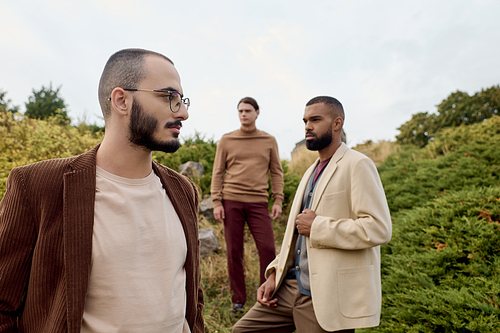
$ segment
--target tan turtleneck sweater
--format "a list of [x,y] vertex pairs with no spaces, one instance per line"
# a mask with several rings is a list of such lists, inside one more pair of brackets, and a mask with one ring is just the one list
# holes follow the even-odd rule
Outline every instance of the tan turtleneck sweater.
[[218,144],[214,163],[211,187],[212,199],[215,207],[220,206],[223,199],[244,202],[268,202],[268,178],[270,171],[271,178],[272,196],[274,203],[281,206],[283,201],[283,173],[277,145],[275,138],[266,132],[257,129],[247,132],[240,129],[223,135]]

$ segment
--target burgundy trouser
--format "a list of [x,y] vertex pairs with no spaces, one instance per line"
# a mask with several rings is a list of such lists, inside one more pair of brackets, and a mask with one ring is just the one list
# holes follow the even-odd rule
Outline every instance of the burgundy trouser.
[[267,266],[275,257],[275,244],[273,228],[269,214],[267,202],[255,203],[247,203],[228,200],[224,200],[223,204],[225,215],[224,224],[224,228],[227,251],[227,257],[230,286],[233,293],[232,299],[232,303],[246,303],[246,294],[244,270],[244,233],[245,221],[248,223],[249,229],[254,239],[259,254],[260,266],[260,283],[266,282],[264,274]]

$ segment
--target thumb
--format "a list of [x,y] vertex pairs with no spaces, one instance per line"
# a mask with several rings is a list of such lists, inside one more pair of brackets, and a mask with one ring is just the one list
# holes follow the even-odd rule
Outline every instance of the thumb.
[[271,289],[268,284],[266,284],[263,297],[263,301],[267,301],[270,297],[272,295],[270,295],[272,291],[271,290]]

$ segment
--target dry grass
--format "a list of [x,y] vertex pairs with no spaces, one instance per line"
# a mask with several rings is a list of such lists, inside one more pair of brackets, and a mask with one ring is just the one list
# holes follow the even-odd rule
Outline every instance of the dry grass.
[[[227,268],[226,249],[223,225],[213,220],[208,220],[204,217],[200,215],[199,222],[200,228],[212,228],[219,241],[220,248],[217,252],[202,258],[200,264],[202,283],[205,294],[205,307],[203,313],[205,321],[206,332],[216,333],[231,332],[232,327],[241,316],[234,317],[231,312],[232,308],[231,297]],[[247,302],[244,309],[244,313],[253,306],[256,301],[256,291],[260,284],[259,277],[259,256],[254,242],[247,226],[245,232],[245,242],[244,246],[245,250],[244,258],[246,287],[247,291]],[[281,243],[284,233],[287,215],[285,214],[272,224],[275,231],[275,239],[277,242],[277,249]]]
[[318,153],[315,151],[311,151],[307,149],[305,145],[301,145],[296,148],[292,153],[292,157],[290,163],[288,164],[290,172],[297,175],[302,176],[307,169],[311,166],[318,157]]
[[380,164],[386,157],[395,152],[399,151],[400,147],[397,143],[388,141],[373,142],[370,140],[362,144],[356,145],[353,149],[360,152],[364,154],[373,160],[376,166],[380,166]]

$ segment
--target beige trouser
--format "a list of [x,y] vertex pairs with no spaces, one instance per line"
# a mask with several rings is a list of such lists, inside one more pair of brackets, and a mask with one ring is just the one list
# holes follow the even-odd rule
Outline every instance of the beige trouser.
[[[266,307],[257,302],[234,326],[232,331],[233,333],[254,332],[273,332],[278,333],[285,332],[290,333],[297,329],[297,333],[319,333],[328,332],[321,328],[317,322],[312,303],[311,297],[300,294],[296,279],[285,279],[279,288],[274,297],[278,298],[278,306],[275,308]],[[354,329],[335,331],[337,332],[354,333]]]

